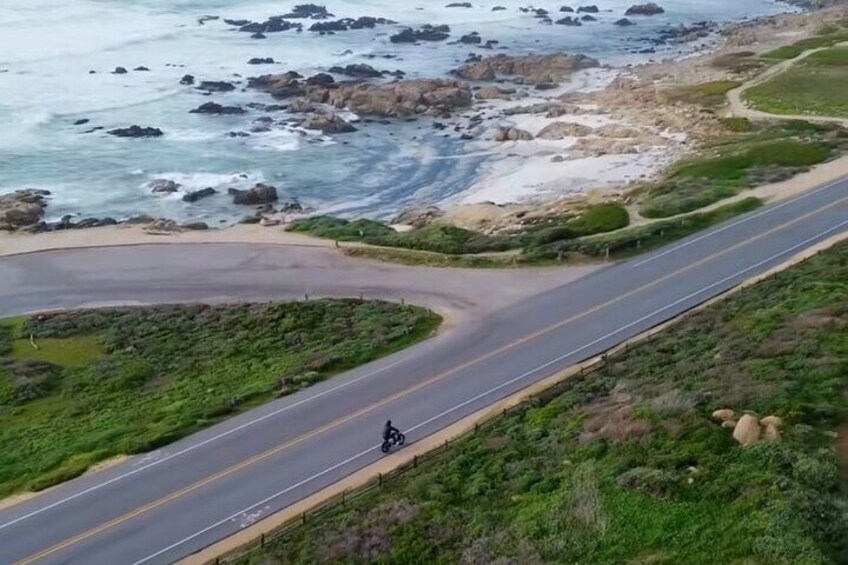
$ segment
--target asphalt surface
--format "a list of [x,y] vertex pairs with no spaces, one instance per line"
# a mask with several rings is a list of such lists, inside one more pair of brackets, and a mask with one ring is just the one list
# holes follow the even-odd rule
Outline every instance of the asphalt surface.
[[[848,178],[789,201],[764,209],[645,256],[599,270],[577,280],[495,310],[430,341],[242,415],[220,425],[106,471],[75,480],[0,513],[0,563],[111,564],[169,563],[188,555],[380,459],[379,434],[388,417],[414,442],[563,368],[597,354],[672,317],[780,263],[800,251],[848,229]],[[36,307],[25,288],[18,304],[11,289],[3,288],[4,312]],[[45,297],[50,307],[62,293],[59,280],[56,295]],[[87,279],[88,291],[97,295],[96,280]],[[112,285],[110,299],[121,299]],[[2,259],[0,272],[6,272],[7,260]],[[82,291],[69,286],[70,294]]]

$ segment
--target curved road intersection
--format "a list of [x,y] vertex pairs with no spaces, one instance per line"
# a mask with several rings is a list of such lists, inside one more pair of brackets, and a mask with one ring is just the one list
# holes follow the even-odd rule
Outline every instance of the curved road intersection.
[[[412,276],[413,283],[391,270],[372,291],[396,296],[403,284],[411,284],[406,300],[420,299],[453,312],[474,312],[469,320],[432,340],[244,414],[150,454],[136,456],[120,466],[67,483],[0,513],[0,563],[125,564],[169,563],[190,555],[380,459],[378,434],[386,417],[395,420],[413,443],[564,368],[595,355],[710,298],[824,240],[848,230],[848,178],[795,198],[760,210],[656,252],[598,270],[570,282],[558,271],[527,271],[513,279],[487,278],[484,272],[455,282]],[[279,298],[300,296],[310,284],[318,295],[351,292],[330,268],[324,286],[300,279],[297,261],[286,265],[272,248],[258,255],[249,247],[203,248],[177,246],[157,249],[133,248],[37,254],[0,258],[0,316],[46,308],[115,302]],[[244,256],[246,263],[238,275],[214,268],[220,253]],[[161,272],[147,262],[163,256]],[[104,260],[114,270],[108,275],[100,271]],[[134,276],[146,272],[140,283]]]

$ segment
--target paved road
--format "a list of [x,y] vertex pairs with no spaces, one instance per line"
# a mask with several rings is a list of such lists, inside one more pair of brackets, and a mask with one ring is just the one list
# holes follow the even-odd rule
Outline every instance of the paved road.
[[[391,417],[413,442],[560,369],[598,353],[685,310],[831,236],[848,230],[848,178],[788,202],[770,207],[663,250],[595,272],[577,280],[487,314],[477,322],[463,325],[449,334],[235,418],[223,424],[99,474],[72,481],[35,499],[0,513],[0,563],[103,564],[169,563],[188,555],[380,459],[377,436],[386,417]],[[91,292],[96,292],[97,279],[87,279]],[[32,308],[31,296],[20,303]]]

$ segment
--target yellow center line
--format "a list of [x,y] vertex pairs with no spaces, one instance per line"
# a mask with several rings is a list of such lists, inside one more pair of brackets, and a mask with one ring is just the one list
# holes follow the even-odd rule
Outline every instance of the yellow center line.
[[411,387],[398,392],[370,405],[243,461],[105,523],[39,552],[16,563],[16,565],[28,565],[134,518],[188,494],[202,487],[232,474],[325,432],[340,426],[361,416],[369,413],[432,384],[439,382],[469,367],[475,365],[615,304],[678,275],[691,270],[743,246],[747,245],[835,206],[839,205],[848,200],[848,196],[772,228],[745,241],[740,242],[625,293],[615,298],[527,335],[481,356],[438,374]]

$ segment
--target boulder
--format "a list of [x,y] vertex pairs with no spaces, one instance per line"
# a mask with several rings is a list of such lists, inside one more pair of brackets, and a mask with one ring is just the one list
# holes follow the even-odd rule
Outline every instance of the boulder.
[[436,219],[444,215],[444,211],[435,206],[424,206],[422,207],[414,207],[403,211],[391,221],[392,224],[407,225],[419,228],[427,225],[431,223]]
[[181,185],[172,180],[164,179],[156,179],[149,184],[152,193],[173,193],[178,191],[181,187]]
[[555,23],[559,25],[572,26],[576,27],[578,26],[582,26],[581,20],[574,18],[570,16],[565,17],[555,21]]
[[460,78],[468,80],[493,80],[500,75],[518,77],[522,78],[525,84],[542,84],[558,82],[579,70],[600,66],[598,60],[581,54],[576,55],[564,54],[515,56],[499,54],[468,63],[456,69],[453,73]]
[[596,19],[593,15],[585,14],[579,19],[583,22],[592,22],[597,21],[597,17]]
[[247,64],[254,65],[271,64],[275,64],[275,60],[269,56],[265,58],[252,58],[248,60]]
[[358,64],[350,64],[343,68],[337,67],[334,69],[341,74],[355,78],[376,78],[380,77],[384,74],[370,65],[362,63]]
[[50,195],[50,191],[35,189],[24,189],[0,195],[0,230],[13,230],[40,225],[47,205],[46,197]]
[[629,19],[625,17],[618,20],[614,22],[614,25],[618,26],[625,27],[636,25],[635,22],[634,22]]
[[148,67],[144,66],[137,66],[139,67],[135,67],[133,70],[137,72],[149,72],[150,70]]
[[476,44],[482,44],[482,39],[478,32],[473,32],[468,34],[461,36],[458,41],[462,44],[467,44],[471,45]]
[[783,419],[777,416],[772,415],[765,417],[760,420],[760,425],[765,426],[769,426],[780,427],[783,423]]
[[259,183],[249,190],[228,189],[228,193],[233,196],[233,200],[234,204],[243,205],[259,205],[272,203],[278,201],[278,195],[275,187],[264,183]]
[[213,115],[238,115],[245,114],[246,110],[238,106],[225,106],[212,102],[208,102],[190,111],[190,113]]
[[117,66],[112,72],[112,74],[127,74],[127,72],[128,72],[126,68],[121,66]]
[[574,9],[568,6],[562,6],[559,8],[559,12],[569,13],[573,13],[574,11]]
[[730,409],[717,409],[712,414],[712,418],[719,422],[724,422],[733,419],[734,415],[734,411]]
[[495,86],[488,86],[478,89],[475,93],[475,97],[480,100],[486,100],[497,99],[510,100],[517,91],[513,88],[506,88]]
[[182,200],[188,203],[193,203],[200,200],[216,194],[217,192],[214,188],[208,187],[197,191],[189,192],[183,195]]
[[500,127],[496,132],[493,139],[500,142],[507,141],[513,141],[532,140],[533,136],[529,132],[513,127]]
[[423,25],[420,29],[406,28],[395,34],[389,37],[392,43],[414,43],[420,41],[441,41],[447,39],[450,35],[450,28],[446,25],[439,25],[435,26],[428,24]]
[[733,431],[733,438],[743,446],[749,446],[758,442],[760,438],[761,432],[760,426],[756,418],[749,414],[744,414],[738,421]]
[[471,8],[472,4],[469,2],[453,2],[448,4],[444,7],[449,8]]
[[721,422],[721,427],[723,428],[730,429],[734,429],[737,423],[735,419],[730,419],[725,421]]
[[154,235],[163,235],[169,233],[173,233],[181,231],[180,227],[174,220],[166,219],[157,219],[152,222],[145,224],[144,231]]
[[766,425],[763,431],[763,440],[770,442],[775,442],[780,441],[781,435],[777,426],[773,425]]
[[495,6],[490,10],[493,12],[499,11],[503,11],[507,10],[507,8],[503,6]]
[[209,228],[208,224],[204,222],[200,221],[195,221],[193,222],[188,222],[181,225],[180,228],[184,230],[199,231],[208,230]]
[[78,125],[82,125],[86,124],[90,122],[90,119],[84,118],[83,119],[79,119],[74,121],[74,125],[76,126]]
[[595,5],[586,5],[588,6],[584,6],[578,7],[577,12],[580,13],[599,13],[599,8]]
[[651,16],[664,13],[664,9],[655,3],[651,2],[643,4],[633,5],[625,12],[625,16],[641,15],[642,16]]
[[202,81],[199,86],[195,87],[199,90],[210,92],[219,92],[217,93],[233,91],[236,87],[231,83],[224,81]]
[[161,129],[150,127],[143,127],[136,125],[134,125],[127,128],[119,128],[107,131],[109,134],[114,136],[128,138],[146,138],[159,137],[163,135],[163,133]]
[[280,17],[282,18],[295,19],[304,19],[308,18],[315,19],[325,19],[333,16],[324,5],[308,4],[302,4],[294,7],[291,12],[290,12]]
[[583,137],[592,133],[594,128],[580,124],[568,122],[555,122],[546,126],[537,134],[536,138],[551,140],[558,140],[571,137]]
[[306,79],[306,86],[326,86],[334,84],[335,82],[334,78],[330,75],[326,73],[319,73]]
[[187,85],[193,85],[195,82],[195,78],[193,75],[185,74],[180,80],[180,84]]
[[340,117],[334,114],[328,115],[317,115],[309,117],[308,119],[301,123],[301,127],[311,130],[317,130],[327,134],[335,134],[355,132],[358,129]]

